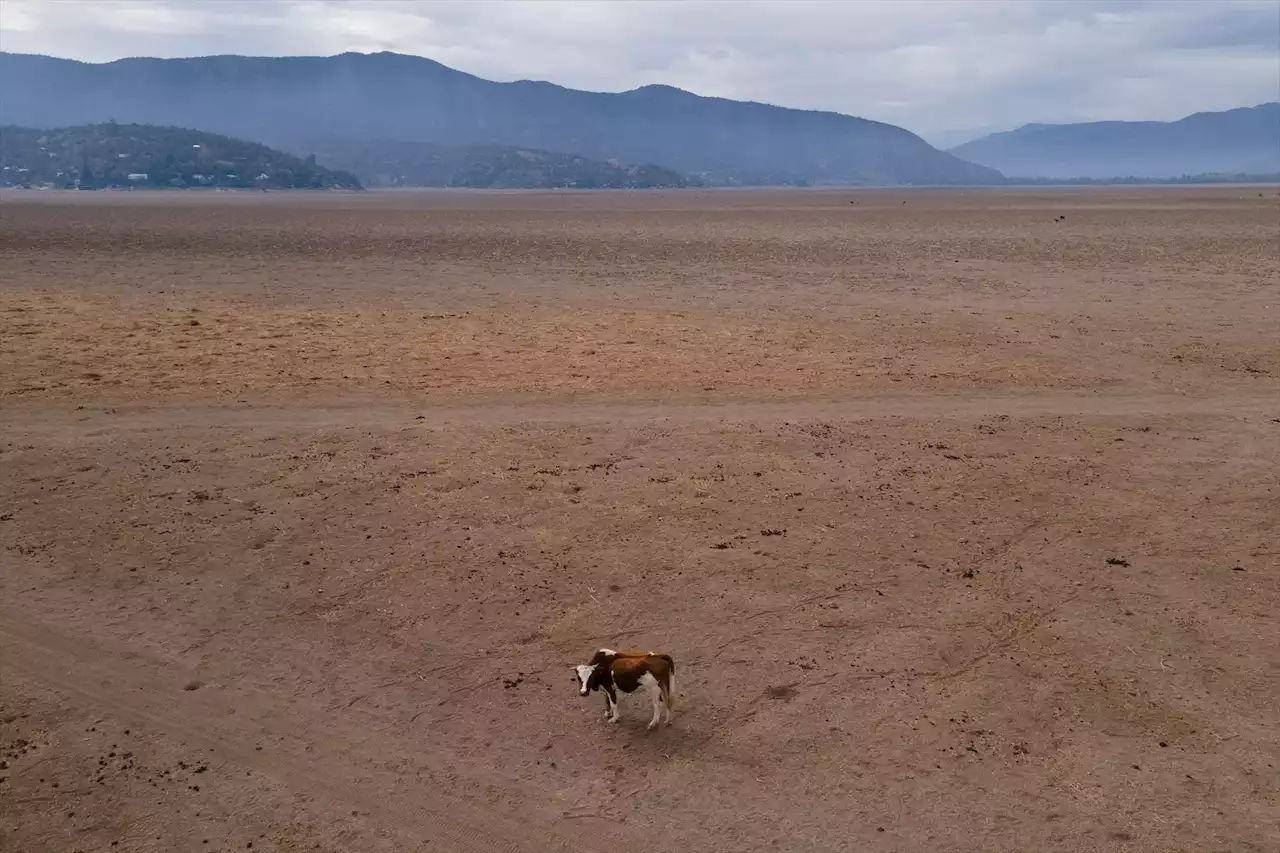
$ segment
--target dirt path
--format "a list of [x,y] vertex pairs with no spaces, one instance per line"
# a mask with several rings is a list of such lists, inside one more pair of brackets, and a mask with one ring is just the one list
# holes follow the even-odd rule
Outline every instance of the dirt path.
[[284,403],[238,402],[98,405],[78,412],[69,408],[14,405],[6,407],[6,433],[38,432],[42,437],[99,436],[180,429],[184,427],[319,429],[400,425],[437,427],[469,424],[488,427],[509,424],[600,424],[689,423],[727,421],[774,423],[790,420],[967,419],[990,417],[1109,417],[1199,415],[1280,415],[1276,394],[1240,392],[1225,394],[1126,393],[1122,391],[1068,392],[1027,391],[1004,393],[909,393],[822,399],[811,396],[792,400],[597,400],[398,403],[358,398]]

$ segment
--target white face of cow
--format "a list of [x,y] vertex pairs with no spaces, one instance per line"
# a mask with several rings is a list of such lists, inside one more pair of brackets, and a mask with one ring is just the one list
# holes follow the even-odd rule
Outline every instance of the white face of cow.
[[576,666],[576,670],[580,684],[580,696],[587,696],[590,692],[588,686],[591,677],[595,670],[593,665],[585,664]]

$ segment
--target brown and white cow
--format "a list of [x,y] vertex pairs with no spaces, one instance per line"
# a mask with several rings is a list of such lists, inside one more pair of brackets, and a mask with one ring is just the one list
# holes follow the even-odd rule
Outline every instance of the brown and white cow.
[[617,691],[632,693],[642,686],[648,690],[653,706],[653,716],[647,727],[652,730],[664,715],[666,724],[670,724],[673,704],[675,663],[669,655],[642,651],[617,651],[601,647],[593,656],[590,662],[576,667],[580,688],[580,696],[586,696],[598,689],[606,694],[606,715],[611,723],[619,721]]

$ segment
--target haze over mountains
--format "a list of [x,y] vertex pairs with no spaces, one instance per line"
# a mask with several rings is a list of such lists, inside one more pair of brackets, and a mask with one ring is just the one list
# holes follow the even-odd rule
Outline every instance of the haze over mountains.
[[938,150],[903,128],[849,116],[704,97],[666,86],[648,86],[624,93],[591,93],[540,82],[493,83],[426,59],[389,53],[369,54],[347,53],[330,57],[264,58],[224,56],[185,59],[126,59],[98,65],[34,55],[0,54],[0,123],[39,127],[56,127],[112,120],[187,127],[237,136],[304,154],[320,142],[341,138],[430,143],[449,146],[500,145],[564,153],[629,165],[657,164],[712,185],[828,184],[989,184],[1003,181],[998,171],[970,163]]
[[1280,173],[1280,103],[1191,116],[1175,122],[1101,122],[1061,125],[1034,124],[973,140],[943,152],[903,128],[845,115],[704,97],[666,86],[648,86],[622,93],[584,92],[541,82],[496,83],[421,58],[390,53],[278,58],[221,56],[181,59],[136,58],[98,64],[34,55],[0,53],[0,124],[50,128],[114,121],[193,128],[259,142],[301,155],[317,154],[321,164],[352,170],[368,185],[565,186],[804,185],[975,185],[1004,183],[1005,176],[1058,179],[1167,178],[1208,173]]
[[1267,103],[1255,107],[1193,114],[1175,122],[1137,122],[1115,121],[1055,125],[1030,124],[1011,131],[992,134],[949,149],[954,155],[999,170],[1008,177],[1091,178],[1163,178],[1210,173],[1280,174],[1280,103]]

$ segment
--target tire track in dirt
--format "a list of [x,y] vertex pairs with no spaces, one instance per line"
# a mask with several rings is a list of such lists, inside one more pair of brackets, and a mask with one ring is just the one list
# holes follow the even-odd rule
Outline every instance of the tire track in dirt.
[[[209,689],[181,691],[184,675],[175,668],[128,653],[118,654],[54,632],[5,610],[0,612],[0,670],[74,697],[96,710],[149,726],[157,733],[277,781],[290,791],[319,799],[332,807],[332,814],[356,813],[369,828],[390,833],[419,849],[443,849],[459,853],[594,850],[646,850],[612,829],[605,844],[580,829],[566,833],[497,805],[487,808],[437,792],[432,784],[416,778],[407,785],[400,775],[357,768],[353,757],[380,733],[365,731],[362,739],[335,737],[331,725],[312,730],[302,719],[287,719],[292,712],[259,696],[257,710],[251,707],[254,696],[221,696]],[[379,752],[383,755],[410,753],[410,744],[390,745],[383,740]]]
[[954,394],[940,393],[803,398],[787,400],[634,399],[557,400],[438,402],[428,401],[388,404],[383,400],[348,397],[286,403],[224,400],[92,407],[77,421],[68,418],[69,407],[62,404],[7,405],[6,430],[72,437],[100,435],[109,432],[151,432],[188,427],[317,429],[398,425],[435,427],[463,423],[474,427],[543,423],[567,424],[671,422],[828,420],[851,421],[902,418],[1070,417],[1183,416],[1191,415],[1237,417],[1251,414],[1280,417],[1276,394],[1226,394],[1213,396],[1154,393],[1033,392],[998,394]]

